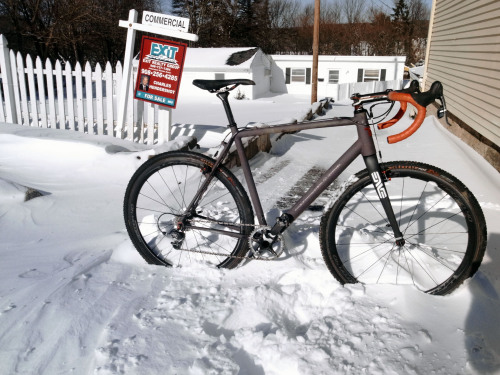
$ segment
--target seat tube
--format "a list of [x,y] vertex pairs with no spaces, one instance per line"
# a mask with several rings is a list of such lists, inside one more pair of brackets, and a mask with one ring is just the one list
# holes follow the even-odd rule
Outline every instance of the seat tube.
[[382,175],[380,165],[375,154],[363,157],[367,168],[378,196],[383,207],[388,220],[393,231],[395,236],[397,246],[403,246],[405,242],[398,223],[396,218],[394,212],[391,202],[386,189],[384,179]]
[[241,138],[237,136],[238,132],[237,125],[234,119],[233,114],[228,100],[229,92],[225,91],[217,94],[217,97],[222,101],[229,124],[228,125],[234,138],[234,141],[243,172],[247,185],[256,215],[260,225],[267,225],[257,189],[252,175],[250,169],[249,163],[245,153]]

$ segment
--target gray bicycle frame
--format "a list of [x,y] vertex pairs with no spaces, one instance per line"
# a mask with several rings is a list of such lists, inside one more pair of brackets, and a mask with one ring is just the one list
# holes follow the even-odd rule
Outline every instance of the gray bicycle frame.
[[[342,117],[298,123],[293,123],[274,126],[264,126],[256,128],[246,128],[238,129],[233,116],[228,100],[228,91],[217,93],[224,106],[232,135],[217,159],[204,185],[200,187],[198,196],[194,198],[190,208],[198,201],[218,168],[227,156],[233,143],[236,148],[250,196],[258,221],[260,225],[267,225],[262,206],[248,160],[243,147],[242,139],[263,135],[295,132],[312,129],[343,126],[356,126],[358,138],[332,165],[286,213],[285,219],[279,220],[271,230],[274,235],[281,232],[307,208],[358,156],[362,155],[388,219],[397,240],[403,239],[388,196],[380,193],[381,190],[385,192],[385,184],[380,172],[380,167],[376,155],[376,151],[368,121],[366,110],[363,109],[362,104],[355,106],[355,112],[353,117]],[[377,174],[378,178],[373,175]]]

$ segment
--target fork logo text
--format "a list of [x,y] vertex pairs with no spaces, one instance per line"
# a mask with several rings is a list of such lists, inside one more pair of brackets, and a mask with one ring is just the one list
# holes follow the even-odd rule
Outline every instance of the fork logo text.
[[382,199],[387,197],[387,193],[385,188],[383,185],[381,177],[379,173],[380,172],[373,172],[371,175],[373,181],[377,192],[378,196]]

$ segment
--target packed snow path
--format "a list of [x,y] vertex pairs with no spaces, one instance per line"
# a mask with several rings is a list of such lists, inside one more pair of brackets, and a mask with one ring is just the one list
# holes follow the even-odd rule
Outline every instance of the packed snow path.
[[[249,262],[232,271],[195,266],[172,269],[146,265],[136,253],[124,229],[122,210],[123,191],[132,173],[151,153],[126,142],[55,131],[0,125],[0,372],[8,374],[327,374],[421,374],[496,373],[500,371],[499,282],[500,206],[500,175],[477,154],[441,127],[434,118],[429,118],[413,138],[395,146],[382,145],[384,160],[411,159],[432,163],[452,173],[466,183],[480,201],[488,223],[489,241],[486,255],[478,274],[448,297],[428,296],[413,288],[387,285],[342,287],[327,271],[319,251],[318,228],[321,211],[307,211],[286,233],[287,252],[275,262]],[[294,197],[290,189],[310,171],[325,168],[353,141],[353,129],[325,129],[284,136],[269,154],[260,154],[251,161],[265,208],[271,218],[278,215],[280,209]],[[290,109],[306,105],[303,99],[287,96],[261,101],[235,102],[237,121],[265,121],[288,117]],[[213,142],[217,134],[213,125],[224,123],[223,119],[210,117],[222,109],[197,103],[197,113],[204,114],[192,122],[210,125],[194,127],[204,133],[199,142]],[[180,106],[175,122],[186,123],[193,116],[192,105]],[[47,194],[24,203],[24,185],[35,188]],[[340,180],[363,168],[359,161],[341,176]],[[347,109],[336,106],[337,116]],[[386,135],[378,135],[381,145]]]

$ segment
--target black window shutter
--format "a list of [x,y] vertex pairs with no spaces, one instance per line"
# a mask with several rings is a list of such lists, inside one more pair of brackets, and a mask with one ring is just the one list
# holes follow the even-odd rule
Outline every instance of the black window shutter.
[[385,81],[386,79],[386,69],[382,69],[381,72],[380,81]]
[[311,68],[306,68],[306,84],[311,84]]
[[358,75],[357,82],[363,82],[363,69],[358,69]]
[[290,68],[286,68],[286,84],[290,84],[290,78],[291,70]]

